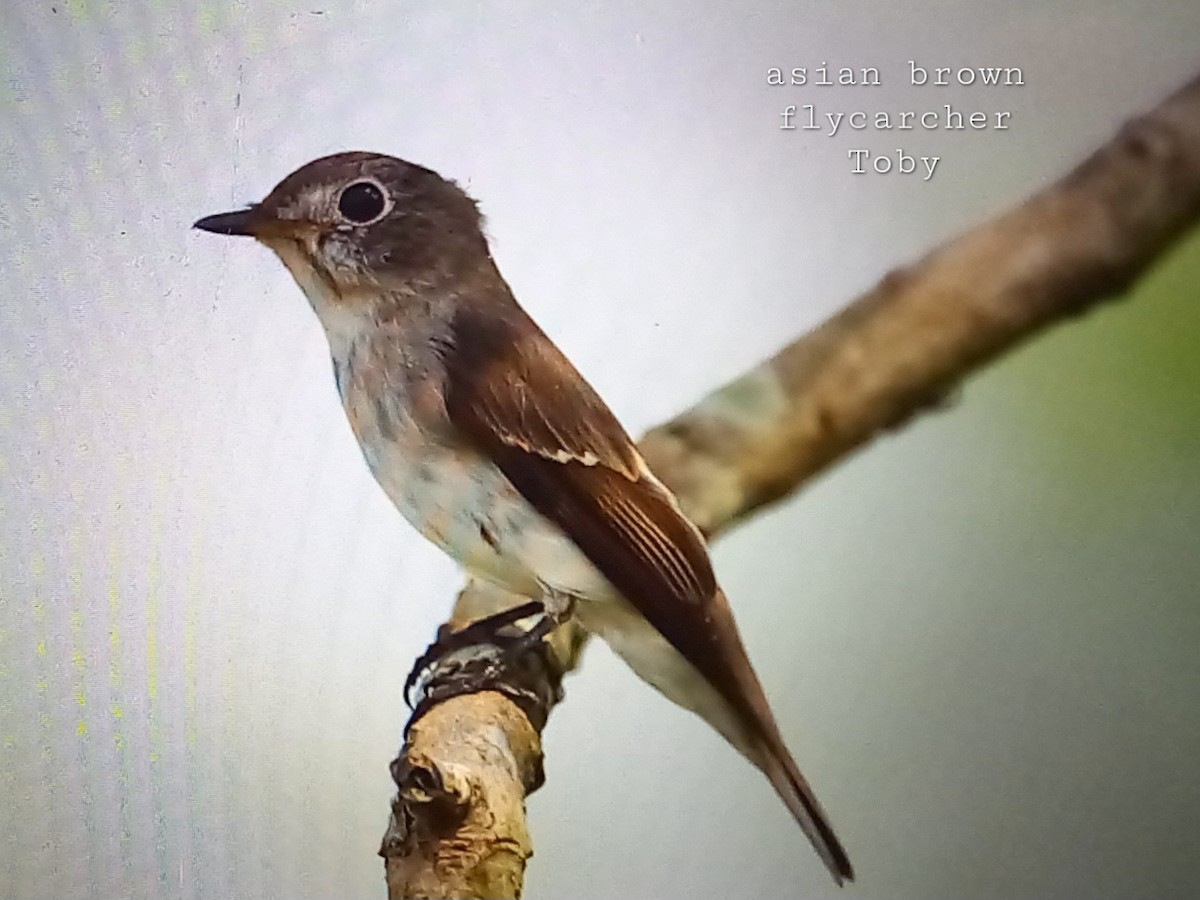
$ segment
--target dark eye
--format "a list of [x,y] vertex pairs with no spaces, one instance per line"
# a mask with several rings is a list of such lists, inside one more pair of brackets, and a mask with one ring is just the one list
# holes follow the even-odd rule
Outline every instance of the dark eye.
[[378,185],[371,181],[360,181],[349,185],[342,191],[338,203],[338,209],[342,216],[349,221],[358,224],[368,223],[379,217],[385,206],[384,194]]

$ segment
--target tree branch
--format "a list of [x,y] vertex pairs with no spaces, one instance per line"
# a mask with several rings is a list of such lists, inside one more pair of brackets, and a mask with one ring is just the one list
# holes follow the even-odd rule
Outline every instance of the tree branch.
[[[1198,76],[1148,114],[1127,123],[1114,138],[1062,179],[1007,213],[970,230],[906,268],[895,271],[831,319],[644,438],[640,446],[654,472],[676,492],[686,512],[709,537],[796,490],[811,477],[876,435],[939,403],[967,375],[1025,338],[1124,292],[1164,249],[1200,217],[1200,80]],[[584,637],[577,629],[563,628],[546,654],[505,671],[494,690],[438,701],[413,724],[393,770],[399,790],[383,846],[390,898],[519,896],[531,844],[524,820],[524,796],[541,784],[540,727],[561,695],[560,678],[577,664]],[[451,628],[520,601],[492,588],[472,583],[458,598]],[[435,666],[425,693],[454,674]]]

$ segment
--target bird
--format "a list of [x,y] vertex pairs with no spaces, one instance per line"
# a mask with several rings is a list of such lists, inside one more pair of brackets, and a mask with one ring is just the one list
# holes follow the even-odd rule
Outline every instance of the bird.
[[550,625],[573,617],[585,630],[601,637],[641,678],[677,704],[699,715],[765,775],[839,885],[854,878],[851,861],[786,744],[740,637],[729,602],[716,579],[703,536],[648,465],[612,411],[515,298],[492,256],[478,203],[459,186],[431,169],[387,155],[354,151],[321,157],[288,174],[260,203],[198,219],[193,227],[216,234],[254,237],[277,255],[305,294],[327,336],[336,387],[366,464],[394,506],[421,534],[459,563],[469,575],[540,604]]

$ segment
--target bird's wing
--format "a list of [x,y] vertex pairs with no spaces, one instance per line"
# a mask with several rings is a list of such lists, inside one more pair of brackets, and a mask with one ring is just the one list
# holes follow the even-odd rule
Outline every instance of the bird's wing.
[[698,530],[680,514],[671,496],[647,473],[630,438],[608,408],[552,342],[518,306],[505,304],[498,310],[459,312],[445,357],[448,369],[446,403],[451,422],[489,456],[533,508],[560,527],[614,586],[718,691],[740,707],[740,693],[731,672],[730,648],[709,612],[718,592],[707,551]]

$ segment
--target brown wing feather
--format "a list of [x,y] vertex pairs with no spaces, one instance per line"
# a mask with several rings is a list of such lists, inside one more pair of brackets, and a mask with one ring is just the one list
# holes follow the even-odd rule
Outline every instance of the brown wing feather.
[[481,447],[532,506],[563,529],[599,570],[675,648],[738,708],[745,704],[730,667],[729,653],[708,614],[717,588],[705,545],[696,529],[682,517],[663,488],[642,475],[633,443],[609,409],[534,322],[516,305],[504,309],[495,313],[459,312],[447,364],[451,371],[446,398],[450,420]]
[[456,366],[447,399],[452,421],[457,416],[487,438],[557,462],[577,461],[587,465],[603,465],[631,479],[639,478],[636,453],[630,437],[597,394],[523,310],[514,305],[511,310],[499,311],[484,321],[479,313],[461,310],[454,322],[454,348],[446,363]]

